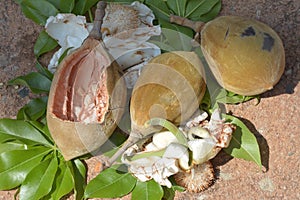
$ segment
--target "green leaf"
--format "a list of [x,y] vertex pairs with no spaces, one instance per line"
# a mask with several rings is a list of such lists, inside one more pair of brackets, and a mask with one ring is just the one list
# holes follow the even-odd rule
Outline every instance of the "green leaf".
[[[137,0],[106,0],[106,2],[110,2],[124,4],[130,4],[134,2],[135,1]],[[144,2],[140,0],[138,0],[141,2]]]
[[33,121],[37,120],[46,114],[47,103],[48,97],[46,96],[40,98],[36,98],[32,100],[22,108],[19,111],[17,115],[17,119],[20,120],[24,120],[24,119]]
[[84,15],[90,8],[96,4],[99,0],[78,0],[75,5],[74,10],[73,8],[73,13],[79,15]]
[[38,71],[38,72],[46,77],[50,80],[54,79],[53,78],[53,75],[48,69],[44,67],[43,67],[38,61],[35,66],[35,67]]
[[49,148],[43,147],[36,147],[38,148],[34,148],[26,150],[18,150],[8,151],[0,154],[0,190],[5,190],[12,189],[20,185],[24,180],[27,174],[37,165],[38,165],[45,155],[50,152]]
[[29,121],[27,122],[31,124],[29,125],[31,125],[43,135],[52,146],[50,147],[56,149],[56,147],[52,145],[56,145],[53,143],[55,143],[52,137],[48,128],[48,126],[41,122],[37,121]]
[[170,9],[172,9],[172,10],[176,15],[184,17],[185,15],[185,11],[186,5],[188,0],[167,0],[167,4]]
[[58,163],[56,158],[52,158],[54,159],[49,159],[44,161],[40,163],[29,172],[26,177],[20,188],[20,192],[19,194],[20,200],[26,200],[30,199],[34,200],[38,200],[48,194],[51,190],[52,186],[58,166]]
[[49,142],[50,140],[50,143],[54,144],[55,143],[51,135],[47,125],[45,125],[43,126],[41,131],[46,138],[46,140],[47,138]]
[[78,159],[71,161],[68,162],[68,166],[72,174],[73,180],[74,193],[75,195],[76,200],[80,200],[83,198],[84,192],[86,185],[86,169],[84,164]]
[[84,197],[87,198],[112,198],[121,197],[131,192],[134,187],[136,183],[136,179],[129,173],[119,171],[113,168],[109,168],[103,171],[97,176],[89,182],[86,188]]
[[221,9],[222,5],[221,1],[219,1],[209,12],[203,15],[201,15],[198,19],[200,20],[198,21],[207,22],[215,18],[219,13]]
[[79,159],[75,159],[74,161],[73,159],[73,163],[76,165],[74,165],[78,171],[81,177],[82,176],[84,179],[86,176],[86,174],[87,170],[83,162]]
[[175,193],[176,191],[183,192],[186,190],[185,188],[178,185],[176,183],[173,176],[172,175],[169,179],[171,182],[173,187],[169,188],[165,186],[162,187],[164,192],[164,195],[162,199],[167,200],[173,200],[175,197]]
[[175,197],[175,190],[174,190],[172,186],[172,188],[164,187],[163,186],[164,194],[163,199],[166,200],[173,200]]
[[60,10],[61,13],[71,13],[71,12],[73,9],[75,5],[75,0],[46,0],[49,2],[53,4],[56,8]]
[[51,16],[55,16],[58,12],[58,10],[50,3],[45,0],[24,0],[20,2],[20,3],[22,11],[26,17],[27,17],[32,20],[36,23],[41,25],[45,25],[46,24],[46,20]]
[[22,121],[23,120],[5,119],[0,119],[0,135],[2,134],[7,136],[12,139],[19,139],[26,144],[27,139],[28,140],[33,141],[39,144],[44,144],[52,147],[51,142],[50,144],[46,138],[35,128],[28,122]]
[[191,20],[200,21],[202,15],[204,15],[210,12],[214,7],[220,0],[200,0],[189,0],[187,5],[186,8],[186,13],[185,17],[191,19]]
[[162,28],[161,31],[162,31],[161,36],[157,37],[153,37],[150,42],[157,44],[163,51],[175,51],[173,50],[182,51],[191,51],[192,49],[191,41],[193,38],[193,31],[189,28],[173,24],[163,20],[159,20],[159,23]]
[[68,47],[70,48],[67,48],[59,58],[58,61],[58,63],[62,63],[60,62],[64,60],[63,59],[67,56],[69,50],[73,48],[72,47]]
[[225,148],[224,151],[230,155],[237,158],[241,158],[248,161],[252,161],[256,163],[261,169],[262,166],[260,152],[259,146],[257,142],[256,138],[254,135],[241,120],[233,116],[227,115],[223,115],[224,118],[233,124],[236,125],[236,129],[234,133],[233,134],[231,141],[228,148]]
[[25,149],[29,147],[25,144],[19,143],[21,142],[13,141],[6,141],[8,142],[0,143],[0,154],[7,151],[18,150],[27,150]]
[[48,196],[44,198],[45,200],[48,199],[58,200],[62,198],[64,196],[72,191],[74,185],[71,170],[70,172],[70,168],[68,168],[65,162],[61,162],[61,163],[58,168],[55,179],[52,186],[52,190],[48,195]]
[[236,104],[245,102],[255,98],[259,99],[259,96],[245,96],[233,93],[234,92],[230,92],[222,88],[219,91],[219,93],[216,98],[216,99],[218,103],[231,104]]
[[58,45],[57,41],[52,38],[48,35],[44,29],[43,31],[41,31],[38,37],[34,46],[34,53],[36,57],[40,57],[39,56],[52,50],[56,47],[58,46]]
[[170,11],[167,5],[166,1],[158,0],[146,0],[145,3],[153,12],[155,14],[156,18],[161,19],[167,21],[169,21]]
[[48,78],[41,74],[37,72],[32,72],[28,74],[23,76],[20,76],[8,82],[9,85],[21,85],[29,87],[32,92],[37,94],[44,93],[48,93],[50,89],[51,85],[51,81]]
[[143,182],[137,181],[136,185],[133,191],[132,192],[132,200],[146,199],[149,200],[161,200],[163,196],[164,193],[162,188],[158,183],[153,180],[149,180],[151,181]]
[[154,156],[163,157],[164,153],[165,153],[166,149],[160,149],[162,150],[152,151],[148,151],[137,154],[135,154],[131,157],[128,157],[126,158],[132,160],[130,161],[137,160],[142,158],[146,158]]
[[156,126],[158,125],[163,127],[169,130],[175,136],[179,143],[185,146],[188,146],[187,141],[187,139],[183,133],[172,123],[165,119],[161,118],[153,118],[146,122],[146,126]]

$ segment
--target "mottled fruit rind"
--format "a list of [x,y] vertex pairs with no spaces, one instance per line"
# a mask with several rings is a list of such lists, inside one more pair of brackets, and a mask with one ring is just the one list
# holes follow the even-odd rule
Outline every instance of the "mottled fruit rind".
[[172,52],[164,53],[150,60],[150,61],[143,69],[140,76],[137,81],[132,94],[130,106],[130,111],[132,123],[132,128],[133,132],[139,132],[143,135],[147,135],[147,130],[143,130],[146,122],[152,118],[157,117],[166,119],[178,125],[189,119],[199,107],[199,105],[204,95],[206,88],[204,70],[203,66],[198,56],[193,52],[176,51]]
[[252,19],[248,19],[236,16],[221,16],[207,23],[201,31],[201,47],[204,55],[215,77],[220,85],[226,89],[235,93],[243,95],[257,95],[273,88],[273,87],[279,80],[283,73],[285,65],[285,56],[283,44],[280,38],[274,30],[265,24]]
[[118,72],[119,68],[107,52],[102,42],[91,38],[87,38],[81,47],[71,54],[66,57],[60,64],[54,76],[51,87],[48,101],[47,112],[47,122],[50,133],[65,159],[68,160],[85,154],[95,150],[101,146],[108,139],[115,129],[123,113],[126,101],[126,90],[125,83]]

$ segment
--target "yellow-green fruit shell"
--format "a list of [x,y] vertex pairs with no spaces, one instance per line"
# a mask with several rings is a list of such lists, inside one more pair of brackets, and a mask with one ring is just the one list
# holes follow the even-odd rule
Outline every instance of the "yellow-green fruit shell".
[[201,45],[203,53],[215,77],[220,85],[226,89],[235,93],[243,95],[257,95],[273,88],[273,87],[279,80],[284,71],[285,63],[285,59],[284,48],[281,40],[275,31],[268,26],[258,21],[235,16],[221,16],[207,23],[201,31]]

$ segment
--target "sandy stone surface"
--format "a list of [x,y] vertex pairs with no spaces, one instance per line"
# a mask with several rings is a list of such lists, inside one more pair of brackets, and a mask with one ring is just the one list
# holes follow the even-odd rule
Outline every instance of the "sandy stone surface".
[[[282,38],[286,52],[286,69],[280,81],[273,90],[263,94],[261,102],[257,105],[252,101],[239,105],[227,106],[227,111],[242,119],[256,136],[260,145],[264,167],[263,172],[253,163],[238,159],[233,159],[221,153],[213,161],[216,172],[216,180],[210,188],[199,194],[182,193],[177,195],[177,199],[221,200],[226,199],[284,199],[289,200],[300,199],[299,185],[300,181],[300,132],[300,47],[300,0],[282,0],[278,1],[266,0],[241,0],[237,1],[231,0],[224,0],[221,15],[238,15],[260,20],[273,28]],[[25,87],[8,86],[7,81],[17,76],[22,75],[34,70],[34,60],[33,47],[41,27],[24,17],[19,6],[12,0],[0,0],[0,118],[15,118],[17,111],[30,100],[33,96]],[[94,176],[98,169],[98,159],[91,159],[87,161],[89,168],[89,177]],[[14,191],[0,191],[0,200],[13,199]]]

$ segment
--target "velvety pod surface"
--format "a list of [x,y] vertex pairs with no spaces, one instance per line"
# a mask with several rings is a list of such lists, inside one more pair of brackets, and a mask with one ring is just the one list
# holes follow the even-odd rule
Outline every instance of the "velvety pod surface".
[[144,68],[134,88],[130,108],[133,126],[143,127],[148,120],[154,117],[164,118],[177,124],[179,124],[189,119],[199,106],[200,102],[203,98],[206,86],[204,78],[203,66],[200,60],[196,54],[191,52],[176,51],[178,52],[173,52],[165,53],[152,59]]
[[268,26],[258,21],[235,16],[222,16],[206,24],[201,33],[201,44],[204,55],[213,73],[220,85],[222,85],[225,89],[243,95],[256,95],[273,88],[273,87],[279,80],[284,71],[285,59],[283,44],[277,33]]

